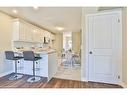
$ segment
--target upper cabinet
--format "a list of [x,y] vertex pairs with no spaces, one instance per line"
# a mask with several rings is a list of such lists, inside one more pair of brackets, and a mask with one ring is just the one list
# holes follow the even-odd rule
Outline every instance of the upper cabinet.
[[[24,32],[23,31],[20,31],[21,33],[24,33],[25,36],[25,40],[24,41],[28,41],[28,42],[31,42],[33,40],[33,30],[32,28],[31,25],[27,24],[24,23]],[[22,23],[23,24],[23,23]],[[31,28],[30,28],[31,27]],[[24,32],[25,32],[25,33]]]
[[55,39],[55,35],[53,34],[51,34],[51,40],[54,41]]
[[30,27],[32,27],[30,25],[24,22],[17,19],[16,18],[13,22],[13,41],[32,41],[33,39],[32,35],[32,31]]
[[14,19],[13,24],[13,41],[22,41],[31,42],[44,43],[44,37],[48,38],[52,41],[54,38],[54,34],[51,33],[38,27],[24,21],[18,19]]
[[36,26],[33,31],[33,41],[36,42],[41,42],[41,29],[37,28]]

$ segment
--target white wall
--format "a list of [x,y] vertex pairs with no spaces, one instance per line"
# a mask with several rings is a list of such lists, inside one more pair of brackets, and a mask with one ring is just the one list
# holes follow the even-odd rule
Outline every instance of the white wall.
[[63,48],[63,34],[61,33],[57,33],[55,36],[54,48],[56,49],[58,56],[62,55],[61,54],[61,52]]
[[8,61],[5,65],[5,60],[4,51],[7,50],[11,50],[11,46],[12,34],[12,18],[9,16],[2,13],[0,13],[0,74],[7,72],[12,70],[12,64],[8,64],[10,63]]
[[75,53],[79,53],[81,48],[81,32],[72,32],[72,49]]

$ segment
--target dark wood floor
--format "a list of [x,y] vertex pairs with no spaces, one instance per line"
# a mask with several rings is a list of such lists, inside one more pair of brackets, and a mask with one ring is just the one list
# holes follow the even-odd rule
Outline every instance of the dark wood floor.
[[36,83],[27,83],[26,80],[31,76],[25,75],[24,74],[23,78],[15,81],[11,81],[7,79],[12,75],[14,74],[11,74],[0,78],[0,88],[122,88],[122,87],[118,85],[108,84],[102,83],[88,82],[84,82],[76,81],[68,80],[53,78],[48,82],[46,82],[47,80],[46,78],[42,78],[42,80]]

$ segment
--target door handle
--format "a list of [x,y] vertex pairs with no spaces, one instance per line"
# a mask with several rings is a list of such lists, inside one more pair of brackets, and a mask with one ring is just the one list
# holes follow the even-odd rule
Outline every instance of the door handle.
[[90,51],[89,54],[92,54],[92,51]]

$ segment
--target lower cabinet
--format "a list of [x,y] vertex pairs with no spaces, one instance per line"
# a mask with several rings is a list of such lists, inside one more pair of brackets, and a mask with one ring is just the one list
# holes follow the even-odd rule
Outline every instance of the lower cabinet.
[[[48,55],[40,55],[42,59],[37,61],[35,61],[35,72],[36,76],[48,77]],[[20,73],[29,75],[33,75],[33,62],[32,61],[18,60],[17,63],[17,72]],[[14,69],[15,67],[15,61],[13,67]]]
[[23,59],[19,60],[17,62],[17,73],[24,73],[24,63],[23,65],[24,61]]
[[33,62],[31,61],[25,61],[24,59],[24,74],[32,75],[33,73],[32,68],[33,70]]
[[[53,53],[49,54],[40,54],[41,59],[37,61],[35,61],[35,72],[36,76],[47,77],[48,79],[48,81],[53,77],[56,72],[57,68],[56,53]],[[26,61],[22,59],[23,60],[18,60],[17,63],[17,73],[25,74],[29,75],[33,75],[33,62],[31,61]],[[13,71],[14,73],[15,64],[14,60],[13,63],[14,63],[13,66]]]

